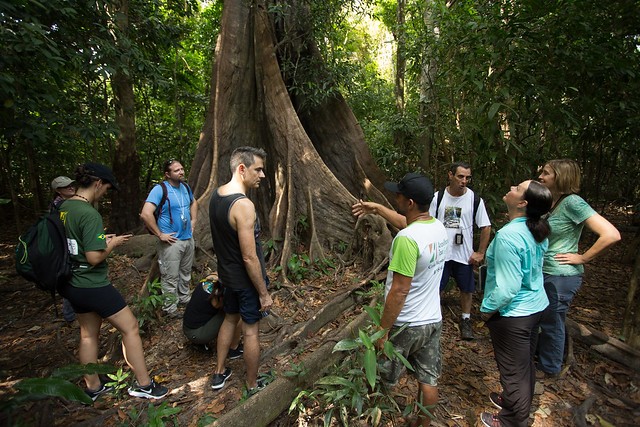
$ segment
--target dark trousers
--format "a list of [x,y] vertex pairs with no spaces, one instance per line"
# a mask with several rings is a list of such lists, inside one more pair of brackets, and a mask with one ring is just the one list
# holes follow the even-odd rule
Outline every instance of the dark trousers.
[[490,331],[495,357],[500,374],[500,381],[503,389],[502,394],[502,410],[497,414],[503,426],[525,427],[528,425],[529,413],[535,386],[535,375],[534,358],[536,346],[538,327],[542,315],[540,311],[532,315],[520,317],[504,317],[496,314],[486,323]]

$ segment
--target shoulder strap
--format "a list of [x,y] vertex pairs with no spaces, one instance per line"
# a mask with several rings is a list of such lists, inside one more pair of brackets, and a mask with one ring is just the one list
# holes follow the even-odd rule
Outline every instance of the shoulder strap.
[[476,224],[476,217],[481,199],[478,194],[474,191],[473,211],[472,224],[474,227]]
[[436,205],[435,214],[434,216],[437,220],[439,212],[439,207],[442,201],[446,187],[443,187],[438,193]]
[[165,183],[164,181],[157,185],[160,185],[162,190],[162,196],[160,201],[156,209],[156,220],[159,218],[162,208],[165,202],[168,203],[168,210],[170,222],[170,224],[173,224],[170,201],[168,198],[168,191]]

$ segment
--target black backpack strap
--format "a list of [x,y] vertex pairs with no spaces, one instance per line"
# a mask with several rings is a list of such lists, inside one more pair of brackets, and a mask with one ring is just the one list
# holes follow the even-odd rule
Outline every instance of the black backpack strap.
[[433,216],[437,219],[438,218],[439,208],[440,205],[442,201],[444,194],[445,190],[446,192],[446,187],[443,187],[438,193],[436,204],[435,215]]
[[476,217],[481,199],[478,194],[475,191],[474,193],[473,210],[472,225],[476,227]]
[[160,201],[156,209],[155,213],[156,223],[161,213],[162,207],[166,201],[167,204],[168,202],[168,210],[170,222],[170,224],[173,224],[170,201],[168,198],[168,191],[165,183],[164,181],[157,185],[160,185],[162,190],[162,196]]

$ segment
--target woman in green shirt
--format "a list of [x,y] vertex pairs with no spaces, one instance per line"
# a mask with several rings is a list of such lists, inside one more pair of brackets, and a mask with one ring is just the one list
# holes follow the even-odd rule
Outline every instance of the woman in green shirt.
[[[102,164],[87,163],[77,167],[75,178],[78,187],[75,195],[62,203],[60,207],[60,216],[64,223],[70,255],[74,264],[73,273],[69,283],[59,289],[60,294],[69,300],[76,313],[80,328],[79,360],[82,364],[97,363],[99,344],[99,335],[103,319],[109,321],[122,335],[122,343],[125,360],[132,370],[137,381],[128,391],[132,396],[156,399],[164,397],[168,391],[166,387],[156,384],[150,377],[145,363],[142,344],[138,328],[138,321],[118,291],[109,281],[106,259],[115,247],[127,241],[131,235],[105,235],[102,218],[94,206],[110,188],[118,191],[118,185],[110,169]],[[97,375],[85,375],[86,393],[94,402],[100,395],[112,390]]]
[[[551,233],[549,237],[549,248],[545,255],[543,268],[546,292],[550,303],[542,318],[538,346],[538,369],[551,376],[559,375],[562,367],[565,339],[565,318],[571,302],[581,285],[584,269],[583,265],[591,261],[607,247],[620,240],[620,234],[612,224],[592,209],[585,200],[576,194],[580,189],[581,170],[577,162],[569,159],[558,159],[547,162],[544,166],[538,180],[552,192],[553,204],[548,220],[551,227]],[[577,250],[582,231],[585,226],[599,236],[594,244],[581,254]]]

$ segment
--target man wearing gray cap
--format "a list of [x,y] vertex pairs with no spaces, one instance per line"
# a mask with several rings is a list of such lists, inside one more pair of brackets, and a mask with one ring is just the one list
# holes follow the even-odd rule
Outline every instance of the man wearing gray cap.
[[57,176],[51,183],[51,187],[54,194],[54,198],[52,204],[58,208],[59,204],[75,195],[76,190],[75,183],[71,178],[64,176]]
[[[51,183],[51,188],[55,195],[51,205],[50,209],[59,209],[61,203],[75,195],[76,191],[75,181],[66,176],[57,176]],[[75,312],[69,301],[65,298],[63,298],[63,307],[62,311],[64,320],[67,322],[73,322],[76,318]]]
[[[409,173],[398,183],[387,182],[384,187],[395,194],[399,214],[405,216],[407,226],[398,232],[390,248],[388,273],[385,288],[385,301],[380,326],[387,332],[375,345],[383,349],[387,340],[391,341],[393,347],[409,361],[414,369],[412,374],[418,382],[418,400],[426,409],[436,404],[438,399],[437,383],[441,370],[440,339],[442,328],[439,287],[449,243],[447,233],[442,223],[429,215],[429,206],[435,192],[430,179],[415,173]],[[394,386],[398,381],[404,366],[399,359],[385,361],[380,373],[384,383]],[[417,425],[429,427],[431,418],[420,411]],[[370,212],[356,205],[353,210],[355,215],[360,216]]]

